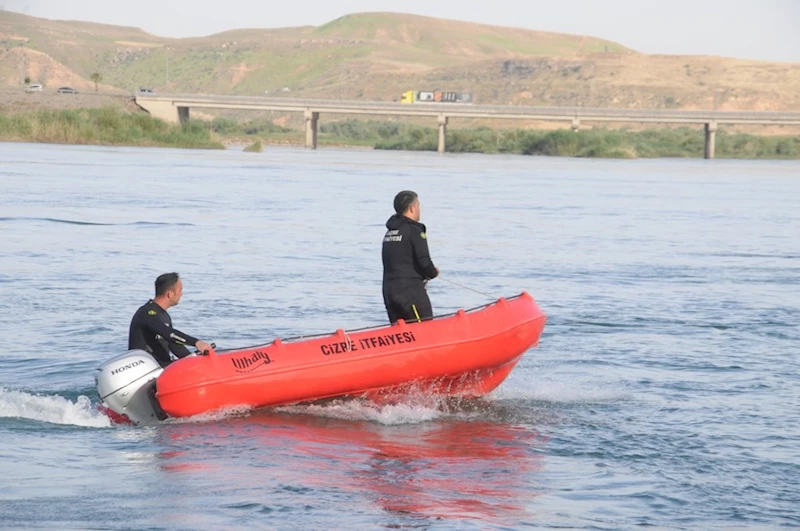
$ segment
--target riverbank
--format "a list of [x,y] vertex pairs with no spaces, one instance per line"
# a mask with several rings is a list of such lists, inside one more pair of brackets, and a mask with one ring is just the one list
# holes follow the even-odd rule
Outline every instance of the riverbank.
[[[140,112],[130,112],[111,106],[98,109],[38,109],[0,114],[0,141],[144,146],[213,149],[250,144],[303,146],[305,141],[304,131],[278,125],[265,118],[241,122],[219,117],[210,121],[192,120],[182,125],[169,124]],[[451,153],[494,153],[595,158],[699,158],[703,156],[704,138],[702,130],[687,127],[652,129],[642,131],[601,129],[558,130],[498,129],[479,127],[470,129],[449,129],[447,133],[447,151]],[[436,151],[439,131],[435,128],[394,121],[343,120],[323,123],[319,125],[318,145],[322,147],[354,147],[371,149],[422,151]],[[716,153],[717,158],[760,159],[800,159],[800,136],[757,135],[722,131],[717,132]]]
[[[669,157],[702,158],[704,151],[704,134],[701,129],[688,127],[653,129],[639,131],[605,129],[557,130],[495,129],[484,127],[470,129],[447,129],[446,150],[450,153],[496,153],[597,158],[650,158]],[[320,125],[320,135],[373,145],[375,149],[436,151],[438,144],[438,128],[390,122],[348,120]],[[716,135],[716,157],[721,158],[760,159],[800,159],[800,136],[763,136],[739,133],[731,133],[721,130]]]
[[217,139],[212,138],[210,130],[201,123],[191,122],[182,126],[169,124],[146,113],[129,113],[114,107],[85,109],[64,109],[56,110],[44,109],[0,114],[0,141],[134,146],[214,149],[225,149],[224,145]]

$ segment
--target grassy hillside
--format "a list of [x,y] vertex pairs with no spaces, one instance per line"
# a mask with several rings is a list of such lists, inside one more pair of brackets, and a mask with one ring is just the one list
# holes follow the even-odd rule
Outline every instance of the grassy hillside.
[[[27,16],[6,11],[0,11],[0,47],[6,48],[21,47],[44,53],[57,63],[87,79],[102,63],[97,57],[121,48],[144,49],[163,46],[169,41],[148,34],[140,29],[74,21],[55,21]],[[3,61],[4,68],[10,66]],[[111,67],[111,63],[102,66]]]
[[604,39],[484,25],[395,13],[364,13],[345,16],[318,27],[234,30],[201,38],[169,39],[153,36],[139,29],[71,21],[53,21],[0,11],[0,85],[19,87],[25,75],[51,86],[64,83],[85,90],[94,87],[87,79],[95,70],[102,73],[106,91],[132,91],[143,85],[161,92],[181,92],[262,95],[266,93],[296,97],[396,101],[405,89],[472,91],[478,103],[627,107],[742,110],[800,110],[800,65],[711,57],[645,55]]

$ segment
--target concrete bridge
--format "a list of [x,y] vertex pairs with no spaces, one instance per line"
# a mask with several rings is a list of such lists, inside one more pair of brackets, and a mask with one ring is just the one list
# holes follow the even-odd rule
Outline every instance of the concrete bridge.
[[785,125],[800,126],[800,112],[702,111],[568,107],[550,107],[483,105],[448,103],[423,103],[403,104],[390,102],[300,99],[241,96],[225,96],[186,94],[140,94],[135,97],[136,103],[155,117],[177,124],[188,119],[190,108],[203,108],[271,111],[302,112],[305,118],[306,146],[313,149],[317,147],[317,127],[320,113],[359,115],[418,116],[435,118],[439,126],[438,151],[443,153],[446,148],[446,129],[450,118],[472,118],[515,119],[535,121],[566,121],[576,132],[582,123],[613,122],[692,124],[703,125],[705,133],[705,158],[714,158],[715,134],[719,124]]

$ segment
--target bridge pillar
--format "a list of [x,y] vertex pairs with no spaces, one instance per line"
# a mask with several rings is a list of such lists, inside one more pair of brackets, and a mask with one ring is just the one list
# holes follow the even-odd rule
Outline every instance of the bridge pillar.
[[187,107],[179,106],[177,109],[178,119],[181,124],[189,120],[190,114],[189,109],[191,108]]
[[704,155],[705,159],[713,159],[715,155],[715,134],[717,130],[717,124],[714,120],[710,122],[705,124],[704,128],[705,132],[705,151]]
[[579,130],[580,124],[580,120],[577,118],[573,118],[571,125],[573,132],[577,132]]
[[171,101],[162,101],[150,100],[147,98],[137,98],[135,100],[137,105],[146,111],[152,116],[170,123],[177,124],[181,122],[181,109],[185,109],[185,115],[188,119],[188,107],[175,107]]
[[438,137],[438,152],[443,154],[446,150],[446,130],[448,122],[448,117],[441,113],[438,117],[439,130]]
[[319,112],[314,112],[307,108],[304,112],[305,121],[306,143],[306,147],[312,149],[317,149],[317,127],[319,115]]

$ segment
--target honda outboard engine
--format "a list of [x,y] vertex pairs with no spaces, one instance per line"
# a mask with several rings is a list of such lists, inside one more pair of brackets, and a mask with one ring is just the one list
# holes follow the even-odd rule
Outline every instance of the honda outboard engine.
[[163,370],[159,363],[146,351],[133,349],[98,366],[95,378],[98,394],[103,406],[120,415],[124,415],[132,422],[139,425],[155,423],[159,420],[163,420],[167,417],[160,408],[155,395],[155,388],[156,380]]

